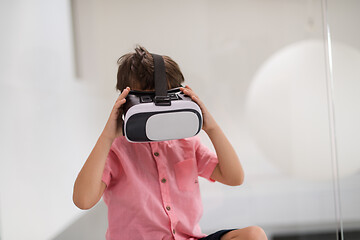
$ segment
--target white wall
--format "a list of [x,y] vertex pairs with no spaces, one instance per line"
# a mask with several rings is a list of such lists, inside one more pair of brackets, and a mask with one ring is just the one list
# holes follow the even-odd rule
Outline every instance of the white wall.
[[[0,233],[1,239],[49,239],[59,234],[82,214],[72,203],[72,189],[75,178],[95,143],[106,121],[115,98],[116,60],[123,54],[132,50],[136,43],[143,44],[148,50],[173,57],[179,64],[189,85],[193,87],[206,104],[225,132],[240,156],[246,172],[246,183],[242,186],[233,188],[201,181],[202,192],[205,212],[201,225],[206,233],[222,228],[243,227],[254,224],[259,224],[269,231],[298,231],[316,227],[333,230],[335,222],[332,182],[297,179],[283,173],[254,142],[244,119],[247,94],[257,70],[271,55],[286,45],[305,39],[322,39],[322,28],[319,1],[157,1],[75,1],[78,10],[76,15],[80,78],[75,78],[70,9],[67,1],[16,1],[0,2],[0,21],[2,32],[0,48],[0,103],[1,109],[0,134]],[[360,201],[359,175],[353,175],[343,179],[343,211],[345,220],[352,224],[360,222],[360,210],[356,203]],[[360,21],[357,17],[358,2],[350,2],[345,6],[332,1],[332,9],[339,9],[336,30]],[[334,31],[338,40],[359,49],[359,33],[345,35],[340,31]],[[211,148],[210,140],[201,132],[202,140]],[[216,93],[221,86],[222,95]]]
[[100,96],[94,85],[85,80],[75,79],[73,62],[70,9],[68,1],[1,1],[0,6],[1,25],[0,84],[1,108],[0,141],[1,145],[0,160],[0,177],[1,191],[0,195],[1,239],[48,239],[67,225],[81,213],[72,203],[72,186],[78,172],[94,145],[112,106],[110,102]]

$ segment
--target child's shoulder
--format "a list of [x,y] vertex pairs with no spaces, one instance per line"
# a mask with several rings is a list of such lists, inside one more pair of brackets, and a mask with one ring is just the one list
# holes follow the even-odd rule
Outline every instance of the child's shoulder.
[[195,135],[196,136],[180,139],[174,140],[170,140],[170,142],[172,142],[176,144],[181,145],[183,147],[192,147],[192,148],[197,146],[199,144],[200,140],[199,136]]
[[111,149],[115,149],[120,150],[124,148],[128,148],[130,144],[135,144],[128,141],[127,140],[125,136],[120,136],[116,138],[115,139],[112,144]]
[[[171,146],[175,145],[186,146],[195,146],[200,142],[201,142],[200,138],[198,135],[194,135],[196,136],[186,138],[171,140],[156,142],[157,143],[161,145],[167,145]],[[147,145],[150,143],[148,142],[136,143],[130,142],[127,140],[125,136],[120,136],[115,139],[112,145],[112,147],[120,148],[125,147],[134,146]],[[154,142],[149,142],[152,143],[156,143]]]
[[198,135],[194,135],[196,136],[180,139],[177,140],[190,143],[192,143],[200,141],[200,137]]

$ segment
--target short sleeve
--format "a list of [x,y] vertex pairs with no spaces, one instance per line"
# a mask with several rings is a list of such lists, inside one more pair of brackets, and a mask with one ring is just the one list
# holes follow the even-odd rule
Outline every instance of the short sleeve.
[[119,165],[120,163],[118,158],[113,149],[111,148],[108,154],[104,169],[102,177],[102,180],[108,187],[112,178],[116,177],[119,171]]
[[210,178],[214,170],[218,163],[218,160],[217,155],[201,142],[199,136],[195,136],[195,148],[196,154],[195,152],[198,171],[198,175],[212,182],[216,182],[214,180]]

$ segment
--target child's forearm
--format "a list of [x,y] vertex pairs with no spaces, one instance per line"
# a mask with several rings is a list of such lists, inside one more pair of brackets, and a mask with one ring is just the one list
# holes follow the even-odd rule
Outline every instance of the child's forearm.
[[207,135],[208,135],[216,151],[219,163],[218,165],[220,173],[223,183],[230,185],[239,185],[243,183],[244,177],[244,172],[238,157],[234,149],[229,141],[219,126],[217,124],[211,129],[206,131]]
[[106,137],[102,134],[99,138],[97,142],[85,163],[79,174],[76,180],[74,185],[73,200],[76,206],[82,209],[88,209],[94,206],[100,199],[102,195],[106,185],[102,181],[102,176],[105,165],[106,160],[111,146],[114,139]]

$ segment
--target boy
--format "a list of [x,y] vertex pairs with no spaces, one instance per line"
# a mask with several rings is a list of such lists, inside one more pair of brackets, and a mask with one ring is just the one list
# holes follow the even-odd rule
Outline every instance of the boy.
[[[219,239],[248,239],[267,240],[266,235],[261,228],[254,226],[242,229],[222,230],[208,236],[202,233],[198,224],[202,213],[202,208],[198,180],[199,175],[211,181],[217,181],[227,185],[235,186],[242,184],[244,177],[242,166],[232,146],[220,128],[203,103],[189,86],[180,89],[200,106],[203,116],[203,129],[209,137],[216,150],[216,155],[201,143],[198,136],[184,139],[145,143],[129,143],[122,134],[122,106],[125,102],[130,89],[146,91],[154,89],[153,68],[153,60],[151,55],[145,48],[137,46],[134,53],[127,54],[118,59],[119,67],[117,77],[117,89],[122,91],[115,103],[104,129],[78,176],[74,185],[73,202],[81,209],[91,209],[104,194],[104,200],[108,207],[108,217],[109,225],[106,235],[106,239],[136,239],[164,240],[173,239],[202,239],[206,240]],[[183,76],[177,64],[169,57],[163,56],[165,64],[168,89],[179,87],[184,80]]]

